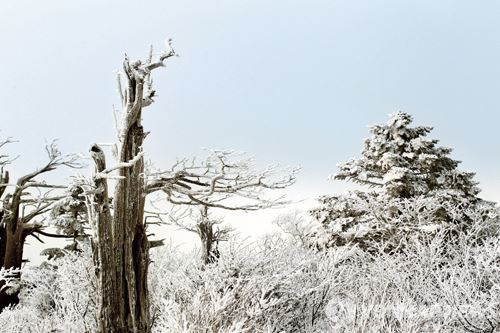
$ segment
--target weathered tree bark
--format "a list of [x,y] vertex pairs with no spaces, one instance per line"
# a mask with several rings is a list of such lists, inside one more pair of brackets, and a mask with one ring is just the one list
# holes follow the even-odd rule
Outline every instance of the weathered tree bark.
[[[95,179],[95,192],[92,204],[95,205],[91,220],[95,234],[91,242],[93,253],[99,293],[97,302],[98,306],[98,332],[117,332],[124,331],[124,325],[117,327],[117,321],[121,315],[118,297],[115,292],[116,278],[114,271],[112,225],[112,217],[109,205],[107,182],[105,179]],[[94,145],[91,149],[91,154],[96,165],[96,172],[102,172],[106,167],[104,154],[98,146]]]
[[[134,332],[145,333],[150,331],[149,304],[147,282],[147,275],[149,260],[149,248],[144,221],[144,206],[145,202],[143,173],[144,169],[143,157],[139,157],[130,167],[120,168],[119,173],[120,178],[117,183],[113,201],[113,216],[110,211],[106,179],[96,177],[95,183],[96,187],[94,198],[94,203],[97,208],[94,218],[94,224],[96,232],[93,242],[93,249],[99,285],[99,294],[98,307],[99,314],[98,333],[109,333]],[[132,121],[124,137],[122,148],[120,154],[120,162],[126,163],[140,155],[144,135],[140,121],[140,111]],[[96,166],[97,174],[105,170],[104,154],[98,146],[94,145],[91,150]]]
[[[20,189],[16,189],[13,195],[5,198],[1,222],[0,232],[2,244],[1,246],[2,257],[1,259],[3,268],[7,269],[11,268],[16,269],[21,269],[24,243],[26,235],[23,231],[22,221],[19,221],[19,208],[22,192]],[[0,311],[10,305],[16,305],[19,301],[19,290],[9,290],[9,288],[5,288],[5,281],[0,279]],[[22,177],[18,182],[18,186],[24,185]],[[13,278],[20,278],[20,273],[15,273]],[[6,190],[4,186],[2,193]],[[8,180],[8,174],[7,177],[2,177]]]
[[[3,267],[4,260],[6,247],[6,234],[5,229],[2,224],[2,226],[0,226],[0,267]],[[2,219],[2,212],[0,212],[0,222]]]
[[204,264],[208,264],[213,263],[217,261],[220,255],[217,246],[218,241],[215,236],[213,228],[213,224],[208,221],[204,221],[197,225],[198,233],[201,243],[201,259]]
[[[117,292],[123,295],[121,304],[124,308],[124,317],[129,332],[149,332],[150,328],[148,291],[147,284],[147,276],[149,261],[149,248],[144,221],[144,209],[145,201],[143,172],[144,174],[144,164],[142,156],[131,168],[121,168],[118,175],[124,178],[117,183],[114,199],[114,212],[113,229],[115,245],[115,264],[117,268]],[[140,111],[136,118],[130,126],[124,140],[120,156],[120,162],[127,162],[133,159],[141,152],[144,135],[140,120]]]
[[[13,223],[5,223],[6,227],[1,229],[2,239],[2,262],[2,267],[7,269],[12,268],[17,269],[21,269],[23,254],[23,249],[26,235],[23,231],[22,225],[17,226]],[[5,285],[5,281],[0,280],[0,312],[9,305],[16,305],[19,301],[19,290],[9,290],[9,288],[3,288]],[[20,278],[20,273],[14,273],[12,278]]]
[[196,227],[196,232],[200,238],[201,244],[201,259],[202,263],[206,265],[217,261],[220,255],[218,250],[218,246],[219,238],[216,232],[214,232],[214,221],[210,220],[207,206],[203,206],[200,210],[200,221]]
[[145,196],[144,163],[142,155],[142,146],[145,135],[141,123],[141,115],[144,104],[143,88],[146,77],[137,72],[139,63],[130,64],[126,58],[125,63],[125,73],[128,78],[128,88],[124,98],[125,116],[120,135],[121,145],[119,155],[118,177],[113,199],[113,215],[110,211],[106,179],[106,168],[102,151],[96,144],[90,149],[96,165],[95,192],[91,205],[94,206],[92,214],[94,231],[93,250],[99,284],[98,314],[99,318],[98,333],[145,333],[150,332],[149,300],[147,278],[149,259],[149,243],[147,238],[144,217]]
[[[6,247],[6,237],[5,224],[3,223],[4,211],[0,209],[0,267],[3,267]],[[4,193],[6,189],[6,184],[8,184],[9,180],[9,173],[7,172],[4,173],[2,168],[0,171],[0,185],[3,185],[3,187],[0,187],[0,199]],[[4,201],[4,205],[8,202]],[[0,304],[0,312],[2,308]]]

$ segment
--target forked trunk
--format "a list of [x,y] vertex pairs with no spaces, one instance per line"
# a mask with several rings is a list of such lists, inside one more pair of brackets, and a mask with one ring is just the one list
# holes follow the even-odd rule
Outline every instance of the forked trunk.
[[[95,233],[93,243],[93,249],[99,285],[98,313],[98,333],[145,333],[150,332],[150,322],[147,277],[149,261],[149,248],[144,221],[144,181],[142,176],[144,171],[144,163],[142,157],[129,167],[121,168],[119,172],[121,179],[117,181],[113,203],[113,215],[110,211],[106,180],[97,178],[95,184],[97,189],[93,199],[98,209],[94,214],[94,225]],[[124,140],[120,154],[120,162],[127,162],[135,158],[140,153],[144,135],[142,127],[137,120],[130,128]],[[93,146],[91,150],[96,164],[96,171],[100,172],[105,169],[104,154],[98,146]]]
[[[99,284],[98,289],[98,333],[149,333],[151,329],[147,277],[149,262],[149,246],[144,218],[145,193],[144,160],[142,156],[142,146],[145,134],[141,125],[141,115],[143,107],[150,105],[153,101],[154,92],[151,88],[150,72],[155,68],[162,67],[164,60],[175,55],[173,50],[161,54],[157,62],[152,63],[152,50],[146,63],[139,61],[130,63],[127,57],[124,62],[124,71],[127,81],[127,88],[122,90],[119,78],[119,90],[124,110],[119,136],[121,145],[118,158],[118,178],[113,199],[113,213],[110,212],[106,175],[105,165],[104,154],[98,145],[92,146],[91,153],[96,165],[95,193],[88,205],[94,232],[93,250]],[[143,95],[145,82],[147,86],[147,94]]]

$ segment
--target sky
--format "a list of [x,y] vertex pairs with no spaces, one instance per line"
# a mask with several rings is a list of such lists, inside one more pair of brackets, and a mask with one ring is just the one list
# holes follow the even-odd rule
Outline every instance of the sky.
[[[352,185],[326,180],[336,169],[336,164],[358,155],[368,134],[367,124],[386,122],[388,114],[401,110],[414,116],[415,124],[435,126],[431,136],[454,150],[452,157],[462,161],[462,169],[476,172],[484,199],[500,201],[500,140],[498,136],[500,111],[500,2],[492,0],[471,1],[451,0],[302,0],[214,0],[108,1],[19,0],[0,2],[0,101],[0,136],[14,136],[19,142],[9,148],[11,153],[20,156],[12,166],[11,173],[16,177],[45,162],[44,145],[56,137],[63,152],[87,152],[93,142],[116,142],[111,106],[117,105],[116,74],[126,53],[132,58],[144,58],[151,44],[160,52],[166,38],[172,38],[180,57],[169,60],[166,69],[155,72],[154,81],[158,101],[144,112],[144,127],[150,132],[144,151],[157,167],[169,167],[177,157],[200,155],[202,147],[235,149],[247,152],[263,165],[274,162],[302,167],[297,184],[288,191],[291,199],[312,202],[317,195],[345,191]],[[239,223],[248,232],[262,228],[265,222]],[[61,170],[51,175],[52,179],[63,182],[70,172]]]

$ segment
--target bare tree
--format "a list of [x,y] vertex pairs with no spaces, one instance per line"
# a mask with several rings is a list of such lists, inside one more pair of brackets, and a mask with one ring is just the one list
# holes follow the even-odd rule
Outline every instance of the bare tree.
[[278,216],[273,222],[277,226],[280,228],[283,233],[288,235],[292,239],[300,244],[305,247],[309,246],[309,241],[310,235],[315,228],[319,227],[319,224],[316,224],[305,216],[298,210],[294,210],[296,211],[291,211]]
[[[258,173],[248,169],[247,173],[235,173],[231,164],[226,163],[227,152],[217,151],[207,160],[199,164],[193,161],[181,160],[168,171],[145,172],[142,144],[147,134],[141,124],[142,110],[154,102],[155,91],[152,86],[151,74],[153,70],[164,66],[165,60],[176,55],[169,42],[166,51],[153,60],[152,48],[146,61],[130,61],[126,56],[123,68],[123,74],[118,76],[118,89],[122,105],[118,147],[112,145],[118,163],[114,166],[107,168],[102,144],[95,144],[89,149],[95,164],[95,173],[89,183],[82,180],[88,211],[88,215],[93,232],[92,245],[98,283],[98,333],[127,332],[150,332],[150,320],[147,276],[148,272],[150,243],[147,237],[145,215],[145,197],[149,194],[160,191],[166,194],[168,201],[175,204],[249,210],[270,206],[277,202],[261,200],[255,189],[263,190],[269,187],[284,188],[294,181],[294,174],[269,184],[265,182],[267,177],[274,172],[275,166]],[[226,203],[235,193],[249,202],[242,207]],[[107,187],[114,184],[114,196],[110,198]],[[123,87],[122,76],[127,84]]]
[[[65,186],[52,185],[38,179],[40,175],[52,171],[61,166],[78,167],[77,156],[72,154],[65,155],[61,154],[54,142],[46,147],[49,160],[44,166],[19,178],[15,184],[9,183],[9,173],[3,168],[12,162],[8,155],[0,155],[0,198],[3,198],[0,210],[0,268],[10,269],[14,272],[10,278],[16,279],[20,278],[20,270],[23,260],[23,251],[26,237],[31,235],[41,241],[40,235],[52,237],[66,237],[62,235],[52,234],[44,231],[43,217],[51,208],[54,202],[60,198],[53,194],[53,190]],[[0,311],[8,305],[17,304],[19,300],[18,295],[20,289],[7,286],[5,280],[0,279]],[[7,139],[0,142],[0,148],[14,141]]]
[[199,205],[201,206],[189,207],[175,206],[166,214],[148,211],[151,217],[159,219],[160,223],[168,224],[179,227],[181,229],[194,233],[199,237],[200,243],[200,256],[201,262],[205,265],[211,263],[216,262],[220,256],[219,247],[219,243],[227,240],[233,229],[226,225],[221,225],[224,221],[222,218],[213,216],[209,211],[209,207],[205,205]]
[[263,169],[258,169],[252,158],[246,158],[243,153],[239,153],[231,150],[210,150],[209,156],[204,160],[198,163],[196,159],[184,159],[177,162],[170,171],[158,171],[149,173],[147,187],[148,191],[161,191],[165,194],[166,200],[175,205],[166,218],[157,211],[153,216],[158,217],[160,221],[175,225],[185,230],[196,233],[199,237],[201,242],[201,261],[206,264],[216,261],[219,255],[218,248],[219,242],[226,240],[230,229],[226,226],[221,226],[222,220],[212,217],[208,210],[220,209],[227,210],[254,211],[269,208],[281,207],[289,202],[281,195],[271,195],[271,192],[286,188],[294,183],[298,168],[282,168],[277,165],[271,165]]
[[[157,60],[153,60],[153,53],[151,49],[147,61],[131,61],[126,57],[123,65],[126,87],[122,89],[122,79],[118,75],[118,88],[122,105],[121,124],[119,130],[119,147],[114,151],[119,162],[115,167],[106,168],[105,155],[100,145],[94,144],[89,151],[95,163],[95,174],[90,182],[81,186],[85,189],[89,221],[92,227],[92,246],[98,284],[98,332],[106,333],[121,332],[150,332],[150,322],[147,277],[149,261],[149,247],[144,220],[145,189],[144,176],[144,162],[142,148],[143,141],[146,135],[141,124],[142,110],[153,102],[155,92],[152,88],[151,72],[155,69],[164,66],[164,61],[176,54],[170,46],[167,51],[160,54]],[[108,191],[108,179],[116,180],[112,207]]]

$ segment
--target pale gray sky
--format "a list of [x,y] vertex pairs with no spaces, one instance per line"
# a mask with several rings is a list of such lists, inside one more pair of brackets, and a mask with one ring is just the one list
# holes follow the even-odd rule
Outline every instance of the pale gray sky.
[[397,0],[313,0],[127,1],[69,1],[57,0],[37,1],[17,0],[0,3],[0,87],[2,136],[15,136],[20,142],[11,149],[21,155],[13,170],[14,176],[44,162],[44,141],[58,137],[63,151],[87,151],[90,143],[112,141],[114,134],[111,106],[116,102],[114,70],[119,69],[125,51],[132,57],[144,57],[150,43],[161,49],[164,39],[171,37],[180,57],[169,62],[167,70],[156,72],[155,83],[159,96],[157,103],[144,114],[145,127],[153,133],[148,138],[146,151],[157,166],[169,166],[176,156],[197,155],[200,147],[224,147],[247,151],[264,163],[275,162],[304,166],[299,181],[291,191],[293,197],[314,197],[319,194],[344,190],[349,186],[327,182],[326,177],[335,171],[335,164],[358,154],[363,140],[369,134],[366,125],[386,121],[387,115],[400,109],[414,115],[416,124],[435,126],[433,137],[454,148],[453,157],[463,161],[462,168],[476,172],[485,198],[500,201],[500,140],[498,136],[500,115],[500,1],[424,0],[405,1]]

